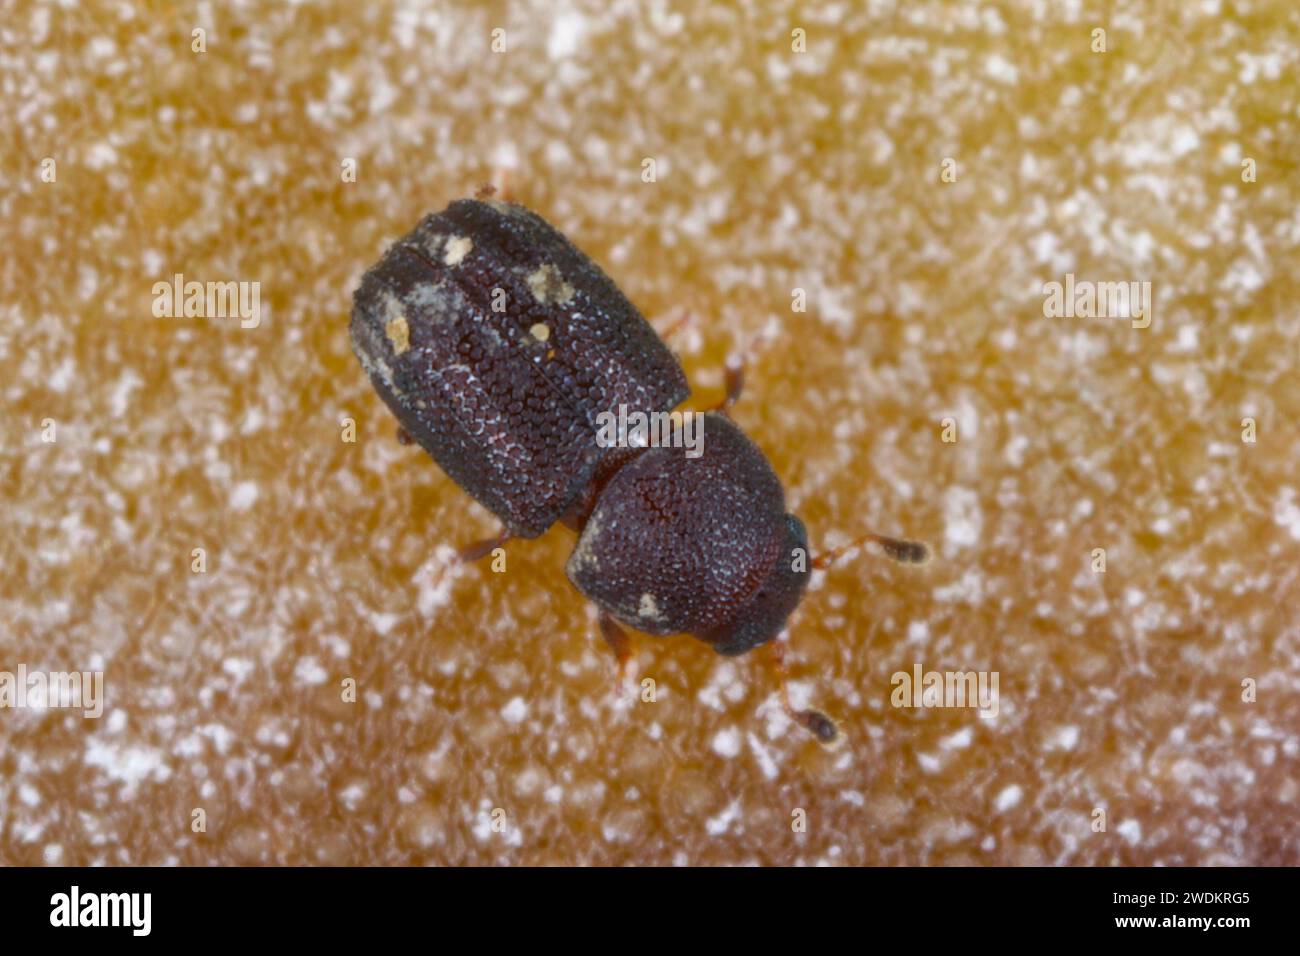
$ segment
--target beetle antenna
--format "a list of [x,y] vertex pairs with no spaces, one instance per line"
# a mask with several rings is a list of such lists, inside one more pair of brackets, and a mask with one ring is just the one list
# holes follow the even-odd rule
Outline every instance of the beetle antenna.
[[869,542],[873,542],[879,545],[886,557],[901,563],[914,564],[923,564],[929,561],[931,554],[930,548],[924,543],[919,541],[896,538],[873,533],[866,533],[848,544],[819,555],[812,560],[812,567],[819,570],[824,570],[845,554],[856,549]]
[[655,330],[661,339],[668,341],[696,324],[696,314],[695,310],[683,307],[678,309],[674,315],[654,325]]
[[814,709],[795,709],[790,698],[784,645],[779,639],[770,643],[771,651],[771,663],[780,685],[783,709],[792,720],[807,731],[824,747],[831,750],[836,749],[843,743],[844,739],[836,722],[822,711]]
[[[790,698],[784,645],[780,640],[772,642],[772,664],[781,688],[782,702],[785,712],[827,749],[835,749],[843,743],[844,738],[835,721],[823,712],[815,709],[795,709]],[[812,568],[823,570],[831,566],[837,559],[869,542],[879,545],[885,555],[901,563],[922,564],[928,561],[931,555],[930,548],[923,542],[886,536],[868,532],[846,545],[826,552],[812,559]]]

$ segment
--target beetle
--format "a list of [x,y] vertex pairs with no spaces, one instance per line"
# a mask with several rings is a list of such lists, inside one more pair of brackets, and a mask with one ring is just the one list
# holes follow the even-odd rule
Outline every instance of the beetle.
[[[683,422],[675,417],[668,442],[651,447],[597,441],[598,422],[615,412],[667,415],[691,394],[677,357],[608,276],[549,222],[521,205],[496,199],[487,191],[427,216],[365,273],[355,293],[349,328],[352,348],[374,387],[399,422],[399,438],[418,443],[455,482],[501,520],[502,534],[464,550],[465,559],[480,557],[511,538],[534,538],[560,522],[579,534],[565,572],[575,587],[598,607],[601,633],[618,655],[620,680],[632,654],[621,624],[652,635],[690,634],[727,656],[744,654],[777,638],[805,591],[810,567],[825,567],[847,547],[809,562],[806,528],[785,506],[783,486],[763,453],[727,415],[743,384],[742,367],[728,362],[726,400],[702,417],[702,455],[688,457],[670,441]],[[836,724],[821,711],[791,708],[779,651],[776,657],[787,711],[825,745],[840,739]],[[922,544],[869,534],[850,547],[872,539],[895,559],[920,563],[929,553]]]

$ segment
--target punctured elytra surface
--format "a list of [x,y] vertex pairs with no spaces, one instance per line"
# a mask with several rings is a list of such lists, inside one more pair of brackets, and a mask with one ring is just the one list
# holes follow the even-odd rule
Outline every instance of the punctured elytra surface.
[[380,395],[406,430],[462,488],[499,517],[514,536],[535,537],[551,526],[586,485],[605,450],[596,444],[596,416],[625,404],[630,411],[670,411],[690,392],[681,366],[643,317],[604,272],[544,219],[520,206],[498,201],[460,200],[426,218],[366,273],[355,295],[350,328],[353,349]]

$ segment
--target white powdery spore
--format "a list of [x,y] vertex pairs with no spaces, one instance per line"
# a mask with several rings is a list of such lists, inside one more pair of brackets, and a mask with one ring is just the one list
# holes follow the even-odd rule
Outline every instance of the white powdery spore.
[[455,549],[447,545],[439,545],[435,550],[433,556],[419,567],[412,577],[412,583],[417,587],[416,606],[421,617],[427,619],[450,601],[453,584],[462,572],[465,565],[457,559]]
[[740,753],[741,745],[741,734],[734,728],[729,728],[718,732],[714,737],[712,743],[712,749],[721,756],[728,759],[736,757]]
[[1072,750],[1079,741],[1079,727],[1071,725],[1057,728],[1053,733],[1048,736],[1045,743],[1046,748],[1050,750]]
[[969,547],[977,543],[982,532],[983,518],[977,494],[973,490],[959,486],[949,490],[944,499],[945,539],[949,545],[955,548]]
[[294,675],[296,680],[301,684],[314,685],[323,684],[329,675],[314,655],[308,655],[299,659],[295,667]]
[[1274,505],[1274,519],[1277,524],[1285,529],[1293,539],[1300,540],[1300,508],[1295,501],[1295,490],[1288,486],[1280,489],[1278,497]]
[[1117,832],[1130,844],[1135,845],[1140,842],[1142,834],[1140,822],[1130,819],[1122,822],[1116,827]]
[[239,511],[246,511],[256,502],[259,492],[257,484],[251,481],[244,481],[236,484],[232,490],[229,503],[232,510]]
[[752,731],[745,735],[751,750],[765,778],[770,780],[775,778],[778,773],[778,767],[770,752]]
[[139,784],[146,781],[163,782],[171,777],[172,771],[165,761],[163,752],[155,748],[143,746],[120,746],[108,743],[97,738],[92,738],[87,741],[83,762],[88,766],[97,768],[110,778],[125,784],[126,796],[132,796]]
[[940,747],[947,750],[963,749],[967,748],[971,744],[973,737],[973,730],[968,727],[940,740]]
[[521,697],[515,696],[501,709],[501,716],[507,723],[514,724],[518,724],[526,717],[528,710],[527,705]]
[[572,11],[566,11],[556,16],[553,21],[547,44],[548,55],[553,59],[559,59],[574,55],[587,31],[587,20],[581,15]]
[[733,801],[719,814],[706,820],[706,830],[709,835],[715,836],[726,832],[737,819],[741,818],[740,801]]
[[1023,793],[1022,788],[1017,785],[1010,785],[1002,790],[996,797],[994,803],[995,809],[999,812],[1004,812],[1018,805],[1021,801]]

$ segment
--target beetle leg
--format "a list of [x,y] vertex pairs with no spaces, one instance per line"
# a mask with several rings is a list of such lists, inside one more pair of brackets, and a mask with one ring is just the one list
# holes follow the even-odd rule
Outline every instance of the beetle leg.
[[462,563],[472,563],[484,557],[514,538],[504,527],[497,536],[472,543],[459,551],[458,556]]
[[599,613],[599,626],[602,637],[614,652],[618,666],[614,690],[617,696],[622,693],[634,660],[634,656],[632,640],[610,614],[602,610]]
[[814,709],[796,710],[790,700],[788,681],[788,673],[785,661],[785,648],[781,640],[772,641],[769,660],[780,684],[783,708],[793,721],[810,733],[821,746],[832,750],[837,748],[843,743],[844,738],[834,720],[821,711]]
[[734,353],[728,355],[725,365],[725,398],[711,410],[726,413],[739,399],[743,390],[745,378],[746,357],[742,354]]

